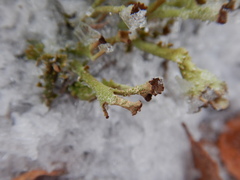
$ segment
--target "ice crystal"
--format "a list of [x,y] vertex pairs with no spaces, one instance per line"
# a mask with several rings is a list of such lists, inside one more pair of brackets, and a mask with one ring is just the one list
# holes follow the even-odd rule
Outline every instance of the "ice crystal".
[[205,100],[211,101],[218,97],[216,93],[217,92],[213,92],[215,91],[209,88],[207,88],[205,92],[202,94],[202,98],[207,99]]
[[204,107],[204,102],[203,102],[197,98],[192,98],[188,100],[189,105],[188,108],[188,113],[194,113],[199,112],[200,109],[203,105]]
[[107,53],[113,52],[114,49],[112,45],[108,43],[104,43],[106,44],[100,44],[98,47],[100,51],[105,51]]
[[133,40],[137,38],[137,34],[136,30],[134,30],[130,32],[129,36],[130,40]]
[[91,7],[89,7],[85,14],[87,15],[85,16],[91,16],[94,11],[95,10]]
[[82,43],[86,46],[97,41],[98,41],[101,36],[101,34],[97,31],[92,28],[87,24],[82,22],[80,22],[78,26],[76,28],[74,32],[74,33]]
[[147,11],[144,9],[145,10],[139,9],[139,11],[137,12],[132,14],[131,12],[132,12],[133,5],[129,5],[128,7],[123,10],[119,13],[120,15],[120,16],[124,22],[128,27],[131,30],[129,31],[133,31],[139,28],[142,28],[146,26],[147,22],[146,23],[146,18],[145,16]]

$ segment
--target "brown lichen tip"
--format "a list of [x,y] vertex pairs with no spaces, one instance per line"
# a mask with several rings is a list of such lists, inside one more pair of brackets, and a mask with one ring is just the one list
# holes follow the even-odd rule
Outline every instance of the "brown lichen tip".
[[[121,99],[119,99],[119,101],[112,104],[110,105],[117,105],[122,107],[130,111],[132,115],[136,115],[138,111],[139,112],[141,111],[142,103],[141,101],[133,102],[127,100]],[[107,104],[106,102],[102,104],[102,109],[104,113],[104,115],[106,118],[107,119],[109,118],[108,111],[107,113],[108,103]]]
[[221,110],[227,109],[229,107],[229,103],[228,99],[221,97],[215,99],[214,100],[209,102],[214,109],[218,111]]
[[164,89],[163,82],[163,80],[159,78],[154,78],[150,81],[149,82],[152,86],[152,95],[156,96],[157,94],[161,94]]
[[136,2],[138,3],[133,3],[133,8],[132,6],[131,14],[137,13],[139,10],[146,10],[147,8],[148,7],[143,4],[145,3]]
[[107,103],[103,103],[102,105],[102,109],[105,117],[106,117],[107,120],[109,117],[107,110],[108,103],[107,105]]
[[141,111],[142,103],[141,101],[138,101],[133,104],[128,106],[129,107],[123,107],[129,110],[130,112],[131,110],[132,115],[136,115],[138,111],[139,113]]
[[231,0],[227,3],[223,4],[222,8],[230,10],[234,10],[235,8],[235,6],[236,0]]
[[227,22],[227,11],[223,6],[225,5],[223,5],[219,12],[218,19],[217,18],[217,23],[224,24]]
[[98,41],[99,41],[100,44],[106,44],[107,43],[104,37],[102,36],[101,36]]
[[143,95],[146,101],[150,101],[152,99],[152,95],[157,96],[155,95],[160,94],[162,93],[164,89],[163,80],[159,78],[154,78],[151,80],[147,82],[151,85],[151,89],[150,93],[146,94],[147,95]]
[[236,0],[231,0],[227,3],[223,4],[219,12],[219,13],[218,17],[217,22],[221,24],[225,24],[227,21],[227,14],[229,10],[230,10],[230,11],[235,9],[235,6]]

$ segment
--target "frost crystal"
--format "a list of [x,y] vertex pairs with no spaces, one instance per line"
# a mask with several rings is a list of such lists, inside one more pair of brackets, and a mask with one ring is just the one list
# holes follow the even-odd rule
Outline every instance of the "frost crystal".
[[91,7],[89,7],[85,14],[87,15],[85,16],[91,16],[94,11],[95,10]]
[[78,26],[76,28],[74,32],[74,33],[82,43],[86,46],[97,41],[98,41],[101,36],[101,34],[97,31],[92,28],[87,24],[82,22],[80,22]]
[[205,100],[211,101],[218,97],[216,93],[214,92],[215,91],[209,88],[207,88],[205,92],[202,94],[202,98],[207,99]]
[[107,53],[113,52],[114,49],[112,45],[108,43],[104,43],[106,44],[100,44],[98,47],[100,51],[105,51]]
[[131,31],[131,33],[129,35],[130,40],[133,40],[137,38],[137,34],[136,30],[135,30]]
[[180,88],[180,92],[183,94],[185,94],[190,90],[193,85],[192,83],[186,80],[181,78],[182,77],[176,76],[175,78]]
[[188,100],[189,105],[188,109],[188,113],[194,113],[199,112],[201,107],[204,105],[204,102],[201,101],[197,98],[192,98]]
[[142,28],[146,26],[147,22],[146,23],[146,18],[145,16],[147,11],[145,10],[143,10],[139,9],[139,11],[135,13],[131,14],[131,13],[133,6],[134,5],[129,5],[128,7],[123,10],[119,13],[120,16],[124,22],[128,27],[131,30],[129,31],[133,31],[138,28]]

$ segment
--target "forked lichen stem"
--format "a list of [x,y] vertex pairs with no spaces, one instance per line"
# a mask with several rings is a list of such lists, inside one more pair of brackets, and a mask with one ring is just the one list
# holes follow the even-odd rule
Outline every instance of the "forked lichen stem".
[[[227,87],[225,82],[221,81],[215,76],[206,70],[201,69],[196,66],[192,61],[187,51],[183,48],[172,49],[172,48],[161,47],[153,43],[146,42],[137,38],[136,40],[132,41],[133,45],[138,48],[144,51],[160,57],[177,63],[183,78],[189,82],[190,87],[186,93],[191,98],[196,98],[205,103],[205,105],[209,104],[213,106],[216,110],[225,109],[228,105],[228,101],[224,97],[227,91]],[[212,95],[209,100],[208,94],[211,93]]]
[[109,105],[117,105],[129,110],[132,114],[133,115],[134,115],[139,111],[140,111],[142,104],[140,101],[134,102],[129,101],[118,96],[114,94],[114,92],[112,88],[107,86],[100,82],[96,79],[89,73],[88,72],[86,68],[81,65],[82,64],[77,61],[75,61],[72,63],[72,67],[79,76],[81,80],[85,82],[96,94],[96,96],[103,110],[105,116],[106,118],[110,117],[108,115],[106,106]]
[[197,5],[191,8],[183,7],[180,8],[163,4],[162,6],[161,6],[147,17],[150,19],[157,18],[174,18],[191,19],[198,19],[204,21],[217,21],[218,16],[220,7],[214,7],[208,6],[202,5],[204,6]]
[[120,6],[99,6],[95,8],[94,9],[94,10],[91,16],[94,17],[100,14],[109,13],[118,13],[122,11],[125,7],[124,5]]

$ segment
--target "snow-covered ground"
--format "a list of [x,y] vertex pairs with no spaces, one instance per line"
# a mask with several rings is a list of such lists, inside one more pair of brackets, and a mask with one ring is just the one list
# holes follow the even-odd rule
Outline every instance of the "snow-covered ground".
[[[75,101],[67,96],[59,97],[50,110],[40,101],[41,89],[35,86],[41,71],[32,61],[25,60],[22,55],[26,46],[26,39],[33,38],[40,39],[54,49],[57,45],[59,37],[57,16],[52,1],[42,0],[0,0],[0,116],[0,180],[9,180],[22,172],[38,168],[49,170],[66,167],[69,173],[62,179],[81,180],[180,180],[193,179],[196,174],[194,169],[188,140],[180,122],[185,122],[197,140],[204,135],[200,125],[205,124],[218,132],[227,117],[239,111],[240,105],[239,95],[240,89],[240,33],[239,12],[232,13],[229,18],[229,23],[222,25],[214,23],[208,23],[195,22],[190,20],[178,23],[178,30],[168,37],[168,41],[172,42],[177,46],[182,46],[188,49],[195,63],[200,67],[209,70],[227,83],[229,92],[230,108],[221,112],[217,112],[209,108],[195,114],[187,114],[188,106],[180,95],[180,88],[176,78],[179,74],[176,64],[170,62],[165,83],[165,90],[163,94],[155,97],[148,104],[141,99],[143,103],[142,111],[135,116],[131,116],[129,112],[119,107],[109,107],[110,119],[105,119],[98,102]],[[102,64],[97,62],[94,73],[100,78],[112,79],[117,82],[132,85],[142,84],[154,77],[163,76],[162,59],[144,54],[136,49],[129,53],[124,53],[120,47],[115,47],[115,52],[102,59],[105,63],[110,61],[110,66],[103,69]],[[87,1],[68,0],[62,0],[62,5],[68,13],[77,12],[79,16],[84,13],[89,5]]]

